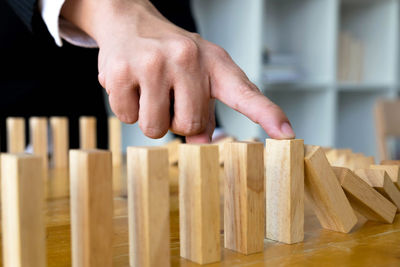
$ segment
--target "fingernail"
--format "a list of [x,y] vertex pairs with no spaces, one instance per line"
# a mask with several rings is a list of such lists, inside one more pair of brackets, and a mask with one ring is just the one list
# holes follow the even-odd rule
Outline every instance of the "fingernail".
[[284,122],[281,126],[281,131],[282,133],[284,138],[291,139],[295,138],[295,134],[291,126],[288,122]]

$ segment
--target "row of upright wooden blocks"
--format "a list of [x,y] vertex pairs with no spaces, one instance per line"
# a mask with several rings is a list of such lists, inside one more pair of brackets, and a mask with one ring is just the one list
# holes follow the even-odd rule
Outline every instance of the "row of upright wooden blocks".
[[[226,143],[224,149],[224,244],[226,248],[245,254],[250,254],[264,251],[264,237],[289,244],[304,241],[304,195],[308,196],[322,227],[331,230],[347,233],[358,223],[354,210],[371,220],[387,223],[393,222],[396,211],[396,196],[400,195],[398,179],[395,186],[385,170],[370,168],[353,171],[342,167],[331,167],[322,148],[317,146],[304,146],[302,140],[266,140],[265,157],[263,143],[245,142]],[[131,266],[168,266],[170,261],[169,230],[169,206],[168,149],[158,147],[129,147],[127,160],[128,176],[128,205],[130,252]],[[70,174],[72,250],[73,266],[112,266],[112,240],[113,232],[112,161],[110,152],[95,150],[71,150],[70,155]],[[179,170],[180,248],[182,257],[201,264],[221,261],[220,226],[219,154],[217,145],[185,145],[179,145]],[[41,211],[44,199],[42,193],[43,183],[41,163],[42,158],[33,156],[4,154],[2,160],[3,250],[5,266],[44,266],[44,225]]]
[[[30,117],[29,124],[30,142],[32,146],[33,154],[42,156],[44,168],[48,168],[48,140],[50,136],[53,151],[52,156],[52,166],[55,168],[68,168],[69,134],[69,122],[67,117],[51,117],[48,119],[45,117]],[[25,123],[25,119],[17,117],[10,117],[6,119],[7,139],[7,153],[22,153],[26,150]],[[95,117],[84,116],[79,118],[80,140],[80,149],[93,149],[97,148],[97,134],[96,132],[97,122]],[[109,139],[109,149],[113,154],[112,160],[115,167],[122,164],[121,122],[115,117],[110,117],[108,121]],[[50,124],[51,134],[49,134],[48,124]]]

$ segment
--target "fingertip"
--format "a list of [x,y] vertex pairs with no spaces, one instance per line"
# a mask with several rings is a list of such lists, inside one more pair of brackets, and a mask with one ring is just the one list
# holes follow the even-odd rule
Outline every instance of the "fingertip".
[[192,136],[187,136],[186,139],[186,143],[197,144],[206,144],[211,143],[211,136],[207,133],[205,132],[200,134]]
[[283,139],[293,139],[295,138],[295,134],[293,129],[289,122],[283,122],[281,126],[281,132]]

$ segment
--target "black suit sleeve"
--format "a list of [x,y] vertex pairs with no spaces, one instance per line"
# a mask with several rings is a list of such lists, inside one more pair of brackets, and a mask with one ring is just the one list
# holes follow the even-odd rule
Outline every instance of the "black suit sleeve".
[[28,28],[31,32],[33,29],[34,19],[38,12],[38,0],[6,0],[6,1],[12,8],[17,15],[23,22]]

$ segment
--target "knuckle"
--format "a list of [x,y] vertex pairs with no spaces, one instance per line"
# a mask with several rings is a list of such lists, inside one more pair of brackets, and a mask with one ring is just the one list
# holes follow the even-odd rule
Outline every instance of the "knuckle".
[[198,134],[204,131],[205,129],[205,122],[203,121],[190,121],[186,122],[182,122],[177,124],[175,128],[176,128],[177,132],[178,132],[186,136],[190,136]]
[[130,68],[128,63],[124,61],[118,61],[112,65],[111,73],[111,77],[112,83],[113,84],[116,86],[120,86],[129,81],[130,73]]
[[155,139],[163,137],[166,133],[167,132],[163,130],[159,127],[156,127],[148,125],[146,125],[143,123],[139,123],[139,125],[141,129],[145,136]]
[[228,52],[223,48],[222,47],[215,44],[210,43],[210,49],[218,56],[222,58],[229,59],[231,58]]
[[196,62],[199,55],[199,48],[197,44],[193,39],[189,38],[180,38],[182,39],[172,41],[174,42],[172,46],[174,51],[172,55],[174,59],[175,62],[180,65],[185,67],[189,65],[194,62]]
[[162,67],[164,59],[163,54],[160,50],[156,49],[155,49],[151,52],[150,52],[143,56],[142,67],[141,65],[142,70],[146,73],[153,73],[153,72],[158,70]]
[[132,124],[136,123],[138,119],[138,115],[136,114],[117,114],[118,119],[124,123],[128,124]]

